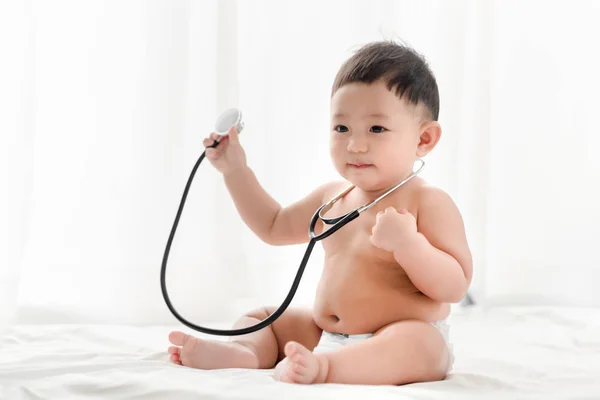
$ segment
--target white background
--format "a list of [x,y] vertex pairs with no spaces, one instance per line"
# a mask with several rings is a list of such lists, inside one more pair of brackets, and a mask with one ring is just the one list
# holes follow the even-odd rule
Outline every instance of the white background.
[[[593,1],[252,1],[0,1],[0,211],[0,324],[76,322],[146,324],[174,322],[160,295],[159,274],[163,252],[184,185],[219,112],[229,107],[241,107],[246,125],[242,138],[250,164],[267,190],[285,206],[327,180],[337,178],[328,156],[329,91],[338,67],[358,46],[375,39],[402,39],[425,55],[437,77],[441,93],[442,141],[427,161],[424,176],[453,195],[464,216],[475,261],[474,297],[482,305],[529,304],[599,306],[600,256],[596,243],[600,238],[600,134],[597,123],[600,59],[598,48],[600,3]],[[264,304],[278,304],[289,288],[305,246],[271,247],[257,240],[239,218],[217,172],[206,162],[196,176],[170,256],[167,282],[175,305],[187,317],[201,323],[223,318],[232,321],[245,310]],[[316,247],[295,303],[310,305],[320,271],[322,251]]]

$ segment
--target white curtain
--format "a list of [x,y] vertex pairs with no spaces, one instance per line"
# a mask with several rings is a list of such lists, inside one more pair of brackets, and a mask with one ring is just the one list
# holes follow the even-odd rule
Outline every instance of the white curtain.
[[558,2],[527,1],[523,2],[495,3],[491,10],[491,56],[489,60],[489,102],[486,145],[488,149],[487,180],[483,193],[486,198],[483,263],[484,293],[490,304],[540,304],[586,306],[600,306],[600,296],[595,287],[600,280],[600,253],[596,248],[600,233],[600,140],[597,117],[600,106],[600,56],[598,49],[600,3],[592,1]]
[[[594,283],[600,278],[600,256],[593,246],[600,235],[600,144],[593,112],[600,108],[598,97],[600,61],[596,48],[600,7],[594,0],[575,2],[512,1],[251,1],[29,1],[1,3],[0,16],[0,81],[3,225],[0,306],[3,323],[107,323],[128,324],[175,323],[160,295],[159,274],[163,252],[184,185],[219,112],[231,106],[243,109],[246,127],[241,137],[250,164],[267,190],[285,206],[317,185],[336,176],[328,157],[329,90],[338,66],[358,46],[374,39],[403,39],[427,57],[437,77],[441,93],[442,142],[427,160],[426,178],[450,192],[463,212],[475,261],[474,297],[483,304],[559,304],[600,306]],[[264,304],[279,304],[288,290],[305,246],[271,247],[257,240],[240,220],[217,172],[206,162],[196,175],[169,258],[168,285],[172,300],[184,316],[199,322],[233,319],[245,310]],[[310,305],[320,271],[322,251],[316,248],[294,303]]]
[[0,262],[0,333],[8,325],[14,322],[17,303],[19,277],[25,239],[29,204],[30,179],[32,170],[31,146],[33,137],[34,121],[32,113],[32,92],[30,77],[33,71],[32,64],[32,50],[33,28],[28,14],[30,4],[14,2],[0,2],[0,154],[1,158],[0,181]]

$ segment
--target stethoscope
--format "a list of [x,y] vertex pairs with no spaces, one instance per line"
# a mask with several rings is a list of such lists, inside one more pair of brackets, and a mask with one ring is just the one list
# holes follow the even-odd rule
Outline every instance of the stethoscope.
[[[169,310],[181,323],[194,330],[207,334],[223,336],[235,336],[247,334],[263,329],[275,321],[287,308],[295,295],[307,263],[316,242],[325,239],[375,205],[384,198],[416,176],[424,167],[424,161],[419,158],[421,164],[417,170],[374,200],[342,215],[334,218],[326,218],[321,215],[329,209],[340,199],[355,187],[352,185],[318,208],[311,219],[308,232],[310,240],[291,287],[284,301],[273,313],[263,320],[252,326],[236,329],[215,329],[199,326],[188,321],[179,314],[172,305],[167,292],[165,280],[167,260],[172,243],[183,209],[188,192],[196,172],[205,156],[205,150],[199,158],[193,168],[186,184],[182,197],[167,243],[163,258],[161,269],[161,288],[163,297]],[[243,128],[242,115],[240,111],[234,108],[226,111],[217,119],[215,130],[220,136],[216,141],[206,148],[217,147],[221,139],[226,136],[230,128],[235,125],[239,133]],[[325,224],[332,226],[320,234],[313,232],[319,219]]]

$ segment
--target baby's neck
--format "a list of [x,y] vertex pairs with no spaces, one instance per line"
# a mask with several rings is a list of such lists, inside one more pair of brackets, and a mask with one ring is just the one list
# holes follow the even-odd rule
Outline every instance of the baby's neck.
[[[355,187],[354,190],[359,192],[362,197],[369,201],[373,201],[385,193],[401,181],[397,182],[384,187],[378,188],[365,188]],[[415,177],[410,180],[404,183],[405,184],[398,188],[393,192],[401,191],[405,191],[419,182],[422,182],[422,179],[418,177]]]
[[354,189],[359,191],[361,195],[361,197],[363,197],[369,201],[372,201],[376,199],[382,195],[392,187],[392,186],[388,187],[372,190],[374,189],[364,189],[356,187],[358,188]]

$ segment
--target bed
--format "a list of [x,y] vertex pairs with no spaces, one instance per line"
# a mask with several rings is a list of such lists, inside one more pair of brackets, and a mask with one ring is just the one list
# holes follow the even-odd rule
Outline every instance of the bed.
[[454,312],[451,318],[451,337],[457,357],[454,369],[445,381],[412,385],[375,387],[352,385],[323,385],[305,386],[285,384],[272,380],[272,370],[240,370],[200,371],[170,364],[166,353],[168,332],[177,326],[162,326],[18,325],[6,332],[0,339],[0,399],[61,399],[84,398],[119,399],[345,399],[351,397],[387,399],[534,399],[600,399],[600,309],[541,307],[524,307],[483,309],[479,307],[471,307]]

